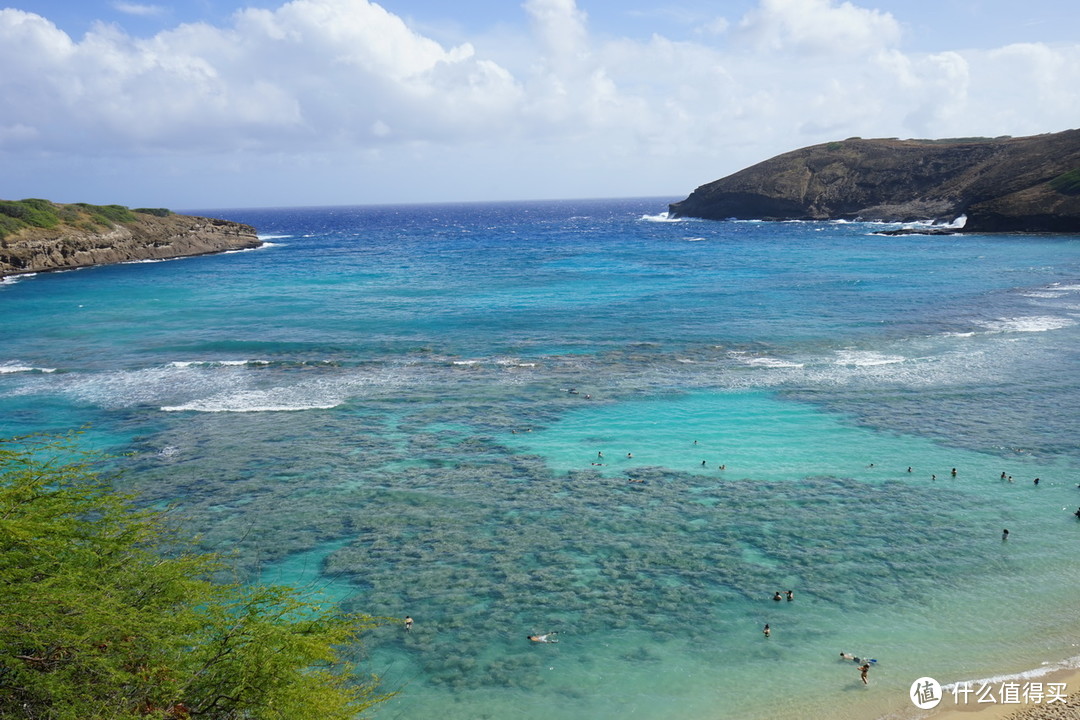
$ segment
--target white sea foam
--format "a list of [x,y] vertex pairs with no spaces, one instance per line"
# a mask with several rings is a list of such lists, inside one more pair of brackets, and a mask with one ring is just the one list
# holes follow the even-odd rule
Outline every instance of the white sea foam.
[[1065,670],[1075,670],[1080,669],[1080,656],[1074,656],[1058,662],[1047,663],[1037,668],[1010,674],[1004,674],[952,683],[942,686],[943,690],[951,691],[955,688],[967,683],[971,687],[978,688],[982,686],[993,686],[1008,682],[1027,681]]
[[671,217],[667,211],[654,215],[645,214],[640,217],[640,221],[653,222],[681,222],[685,221],[685,218]]
[[705,240],[705,238],[701,237],[688,237],[687,236],[686,241],[691,242],[700,242]]
[[35,277],[38,273],[24,273],[22,274],[5,276],[0,279],[0,285],[13,285],[27,278]]
[[0,374],[25,373],[52,373],[56,372],[56,368],[41,368],[11,363],[0,365]]
[[259,246],[248,248],[243,248],[225,251],[220,254],[230,254],[243,253],[263,250],[282,246],[282,244],[267,242],[262,242]]
[[283,392],[279,389],[245,391],[232,394],[222,394],[177,405],[160,407],[163,412],[179,412],[188,411],[214,413],[286,412],[308,410],[331,409],[341,404],[342,400],[312,400],[304,397],[302,393],[287,393],[301,396],[282,399]]
[[769,357],[756,357],[743,360],[746,365],[754,367],[773,368],[801,368],[805,366],[804,363],[793,362]]
[[178,368],[207,367],[222,366],[226,367],[245,366],[260,366],[271,365],[270,361],[262,360],[216,360],[214,361],[174,361],[169,363],[169,367]]
[[1053,316],[1031,316],[1027,317],[1003,318],[994,321],[979,323],[991,333],[1036,332],[1044,332],[1074,326],[1076,322],[1068,318]]
[[294,235],[286,234],[259,234],[258,237],[260,240],[264,241],[276,239],[283,239],[292,238]]
[[527,368],[536,367],[536,363],[532,362],[523,362],[519,359],[515,358],[500,358],[495,361],[495,364],[506,367],[514,367]]
[[867,367],[904,363],[905,358],[901,356],[889,355],[874,351],[841,350],[836,353],[835,365]]

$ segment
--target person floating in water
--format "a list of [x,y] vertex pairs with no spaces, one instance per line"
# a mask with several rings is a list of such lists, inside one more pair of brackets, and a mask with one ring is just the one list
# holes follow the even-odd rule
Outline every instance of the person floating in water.
[[1008,539],[1009,535],[1009,531],[1008,529],[1004,529],[1002,535],[1002,540],[1005,541]]
[[957,470],[956,468],[952,468],[951,473],[952,476],[955,477],[957,476]]
[[772,599],[778,602],[782,600],[781,593],[778,591],[776,591]]
[[767,638],[771,637],[771,629],[769,624],[765,624],[765,625],[763,629],[763,635]]
[[633,458],[632,453],[628,452],[627,454],[627,458]]
[[1080,507],[1078,507],[1078,510],[1073,514],[1078,518],[1080,518]]
[[1034,485],[1038,485],[1040,481],[1040,480],[1038,477],[1034,479]]
[[794,600],[794,597],[793,590],[787,590],[785,594],[786,594],[786,600],[790,602]]
[[840,654],[840,658],[843,660],[857,662],[858,658],[851,654],[841,651]]
[[538,635],[528,635],[526,638],[533,642],[544,643],[557,643],[558,639],[552,636],[559,634],[556,631]]
[[1004,480],[1005,479],[1007,478],[1006,472],[1003,471],[1001,474],[1000,479]]
[[908,466],[907,471],[909,473],[911,473],[913,471],[911,466]]
[[864,685],[868,683],[867,675],[870,668],[870,663],[867,662],[859,667],[861,679]]
[[404,617],[404,628],[406,632],[411,631],[413,624],[413,619],[409,616]]

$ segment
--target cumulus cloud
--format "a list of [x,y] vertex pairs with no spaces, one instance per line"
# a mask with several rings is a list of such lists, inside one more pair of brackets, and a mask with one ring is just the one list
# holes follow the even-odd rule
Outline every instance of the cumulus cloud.
[[888,13],[858,7],[849,2],[837,4],[832,0],[761,0],[760,5],[745,16],[739,26],[740,32],[761,48],[771,51],[786,51],[798,53],[857,55],[880,48],[893,46],[899,42],[901,32],[899,23]]
[[246,9],[235,14],[232,26],[221,28],[201,23],[183,25],[148,39],[131,38],[113,26],[97,25],[78,43],[41,16],[13,9],[0,9],[0,93],[20,100],[0,107],[0,126],[24,125],[38,129],[41,140],[50,150],[84,151],[86,136],[92,136],[98,149],[126,147],[168,150],[279,146],[301,149],[346,140],[361,142],[371,138],[428,139],[442,135],[475,136],[513,106],[521,92],[511,75],[494,63],[476,57],[471,45],[447,48],[410,30],[400,18],[365,0],[294,0],[275,10]]
[[329,163],[351,153],[354,160],[374,166],[388,158],[441,159],[430,167],[483,167],[489,172],[512,157],[590,172],[599,188],[616,167],[640,166],[641,177],[658,177],[662,167],[674,186],[708,180],[779,152],[812,143],[852,136],[1018,135],[1064,129],[1080,115],[1080,45],[1017,44],[988,51],[905,52],[900,22],[888,13],[837,0],[762,0],[741,18],[719,18],[684,37],[619,38],[595,31],[576,0],[525,0],[522,31],[499,48],[498,63],[482,35],[449,47],[417,31],[401,18],[370,0],[293,0],[271,9],[244,8],[223,25],[187,23],[149,37],[134,37],[111,25],[98,24],[77,40],[40,15],[13,9],[0,9],[0,95],[0,154],[55,153],[66,157],[219,155],[290,156],[294,167]]

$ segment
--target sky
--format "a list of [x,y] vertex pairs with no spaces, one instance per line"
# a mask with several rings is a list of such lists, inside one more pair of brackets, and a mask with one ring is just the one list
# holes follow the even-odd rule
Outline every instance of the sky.
[[9,0],[0,0],[0,199],[42,197],[57,201],[184,209],[621,197],[683,198],[696,187],[788,150],[851,137],[931,138],[1038,134],[1080,127],[1080,3],[1070,0],[385,0]]

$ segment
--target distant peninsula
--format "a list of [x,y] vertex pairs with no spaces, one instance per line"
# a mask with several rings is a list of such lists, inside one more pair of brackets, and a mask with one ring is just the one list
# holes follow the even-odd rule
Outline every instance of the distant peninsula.
[[262,243],[250,225],[217,219],[176,214],[164,208],[129,209],[122,205],[59,204],[40,199],[26,199],[17,201],[0,200],[0,276],[72,269],[139,260],[168,259],[259,247]]
[[688,198],[669,206],[669,216],[711,219],[814,220],[857,220],[895,222],[930,221],[950,223],[966,215],[961,232],[1035,232],[1080,233],[1080,130],[1026,137],[974,138],[931,140],[870,139],[854,138],[807,147],[778,156],[697,188]]

